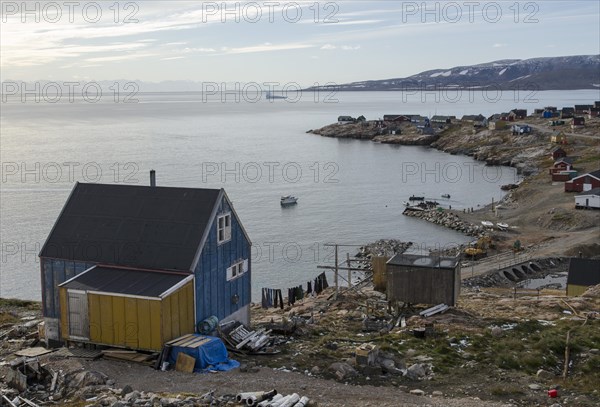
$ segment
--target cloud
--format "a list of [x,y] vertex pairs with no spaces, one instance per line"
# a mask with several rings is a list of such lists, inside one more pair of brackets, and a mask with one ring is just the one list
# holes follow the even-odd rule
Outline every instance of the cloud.
[[237,47],[227,48],[226,46],[225,54],[242,54],[264,52],[282,51],[289,50],[304,49],[309,48],[313,48],[314,46],[310,44],[300,43],[286,43],[282,44],[274,45],[270,43],[264,43],[264,44],[242,47]]
[[187,47],[183,49],[182,52],[187,53],[206,53],[215,52],[217,51],[213,48],[206,48],[202,47],[196,48],[191,48]]
[[319,49],[324,50],[331,50],[340,49],[345,51],[349,51],[356,50],[360,49],[362,47],[359,45],[353,45],[355,46],[349,45],[342,45],[338,47],[338,46],[330,44],[325,44]]
[[172,57],[162,58],[160,59],[164,61],[173,60],[183,59],[186,57],[182,56],[175,56],[177,57]]
[[497,48],[505,47],[508,45],[505,43],[496,43],[492,45],[494,46],[492,47]]

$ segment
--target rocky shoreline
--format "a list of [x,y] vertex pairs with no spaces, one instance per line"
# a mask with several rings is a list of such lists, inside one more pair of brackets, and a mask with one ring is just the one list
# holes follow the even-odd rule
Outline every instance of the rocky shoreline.
[[404,215],[417,218],[454,230],[469,236],[480,237],[485,236],[485,228],[482,226],[474,225],[459,218],[456,214],[447,211],[429,210],[424,210],[418,211],[407,208],[403,213]]

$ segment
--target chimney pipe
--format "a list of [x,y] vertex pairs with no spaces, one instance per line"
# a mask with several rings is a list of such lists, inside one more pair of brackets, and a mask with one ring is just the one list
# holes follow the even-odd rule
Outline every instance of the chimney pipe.
[[156,185],[156,174],[155,170],[150,170],[150,185],[151,187],[155,187]]

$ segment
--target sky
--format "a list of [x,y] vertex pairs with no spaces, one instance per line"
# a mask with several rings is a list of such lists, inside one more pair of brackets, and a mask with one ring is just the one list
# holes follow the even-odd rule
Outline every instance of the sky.
[[27,2],[2,0],[0,31],[0,79],[29,81],[112,80],[122,79],[156,82],[176,80],[188,80],[200,82],[293,82],[306,85],[406,77],[426,70],[489,62],[497,60],[570,55],[600,54],[600,2],[596,1],[417,1],[216,1],[81,1]]

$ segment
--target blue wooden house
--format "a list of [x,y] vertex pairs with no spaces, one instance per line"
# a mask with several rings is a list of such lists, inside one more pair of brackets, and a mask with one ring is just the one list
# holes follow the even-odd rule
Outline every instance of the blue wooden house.
[[[248,325],[250,317],[251,283],[250,240],[224,190],[168,187],[76,183],[40,253],[43,310],[46,336],[49,341],[72,340],[136,348],[157,349],[157,341],[163,343],[173,336],[193,332],[198,323],[213,315],[221,321],[235,319]],[[159,330],[158,324],[162,334],[153,336],[152,347],[137,344],[143,330]],[[155,313],[161,313],[160,318],[153,319]]]

